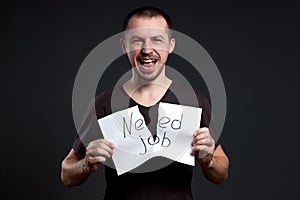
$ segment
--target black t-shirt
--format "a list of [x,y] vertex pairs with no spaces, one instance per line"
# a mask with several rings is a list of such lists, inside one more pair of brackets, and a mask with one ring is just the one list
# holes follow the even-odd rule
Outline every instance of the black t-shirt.
[[[142,173],[134,173],[128,172],[119,176],[117,174],[116,170],[105,165],[105,170],[106,190],[104,199],[120,199],[117,197],[127,200],[161,200],[175,200],[192,199],[191,183],[194,167],[177,162],[172,162],[168,159],[163,157],[155,157],[144,163],[141,167],[145,167],[152,162],[165,162],[166,166],[158,170]],[[108,90],[95,98],[95,113],[89,111],[82,125],[80,133],[77,136],[73,145],[73,149],[77,152],[83,155],[85,154],[85,146],[92,140],[101,138],[100,129],[97,120],[114,112],[138,105],[139,109],[145,120],[146,124],[150,123],[149,110],[151,108],[140,105],[130,98],[124,90],[122,86],[117,86]],[[202,108],[201,122],[200,127],[209,127],[211,116],[211,110],[207,98],[199,92],[195,92],[196,102],[191,101],[190,95],[184,87],[179,84],[172,83],[171,85],[159,102],[161,102],[199,107]],[[176,93],[180,93],[180,97]],[[97,119],[93,116],[97,115]],[[151,132],[151,127],[148,127]],[[112,162],[111,159],[107,162]]]

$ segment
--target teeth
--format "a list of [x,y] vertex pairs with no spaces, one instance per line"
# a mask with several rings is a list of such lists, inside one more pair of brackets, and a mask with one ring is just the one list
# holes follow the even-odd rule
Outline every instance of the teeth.
[[146,63],[150,63],[155,61],[150,59],[149,59],[147,60],[142,60],[142,62]]

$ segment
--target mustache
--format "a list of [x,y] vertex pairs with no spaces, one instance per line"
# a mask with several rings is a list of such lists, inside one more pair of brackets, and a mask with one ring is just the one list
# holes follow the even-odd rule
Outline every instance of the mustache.
[[141,60],[142,59],[148,59],[157,60],[160,58],[158,56],[154,55],[141,55],[137,56],[137,59]]

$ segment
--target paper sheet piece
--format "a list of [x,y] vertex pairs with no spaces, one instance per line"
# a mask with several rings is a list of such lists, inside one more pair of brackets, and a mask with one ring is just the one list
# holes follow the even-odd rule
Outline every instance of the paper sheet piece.
[[191,144],[193,139],[193,134],[200,126],[201,115],[202,109],[193,107],[167,103],[159,103],[158,109],[157,136],[155,140],[147,127],[144,119],[137,106],[132,107],[112,114],[98,120],[98,122],[102,131],[104,138],[112,142],[116,145],[115,153],[112,156],[118,175],[120,175],[133,169],[139,166],[151,158],[157,156],[162,156],[171,159],[175,161],[194,166],[194,157],[192,154]]

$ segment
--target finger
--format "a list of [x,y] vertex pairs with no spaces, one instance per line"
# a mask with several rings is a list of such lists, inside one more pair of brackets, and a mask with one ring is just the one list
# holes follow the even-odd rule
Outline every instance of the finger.
[[206,132],[201,134],[200,134],[194,137],[195,142],[196,141],[207,138],[210,138],[210,136],[208,132]]
[[208,132],[209,130],[209,128],[207,127],[203,127],[199,129],[197,129],[201,132]]
[[114,150],[115,149],[110,146],[106,144],[110,144],[109,143],[102,141],[101,142],[100,140],[96,142],[95,140],[92,144],[91,142],[87,148],[89,151],[93,151],[95,149],[99,148],[104,149],[110,153],[110,155],[112,155],[114,151]]
[[89,155],[88,160],[89,165],[97,165],[102,162],[105,162],[106,160],[106,158],[102,156],[98,156],[94,157],[92,156],[90,156]]
[[194,136],[196,136],[200,134],[202,134],[206,132],[209,132],[209,129],[205,127],[203,128],[201,128],[197,130],[194,134]]
[[213,143],[211,139],[209,138],[205,138],[200,140],[199,140],[195,142],[194,141],[194,145],[201,145],[212,146],[212,142]]
[[105,139],[97,139],[99,140],[92,141],[88,146],[92,147],[97,146],[100,144],[104,144],[108,146],[112,149],[116,148],[115,147],[114,143],[111,142]]
[[89,156],[87,159],[89,166],[98,165],[99,165],[100,162],[104,162],[106,159],[106,158],[102,156],[92,157],[94,156]]
[[209,151],[209,147],[205,145],[197,145],[192,147],[193,151],[201,151],[208,152]]
[[114,149],[107,145],[103,143],[99,144],[99,147],[97,147],[106,151],[111,155],[113,155]]
[[100,141],[111,148],[112,149],[116,148],[115,147],[114,143],[113,143],[109,141],[104,139],[100,139],[99,141]]
[[94,156],[92,157],[104,156],[108,158],[111,156],[110,152],[105,149],[101,148],[97,148],[89,151],[90,155]]
[[101,163],[106,161],[107,158],[106,158],[102,156],[98,156],[93,158],[98,162],[96,163]]

